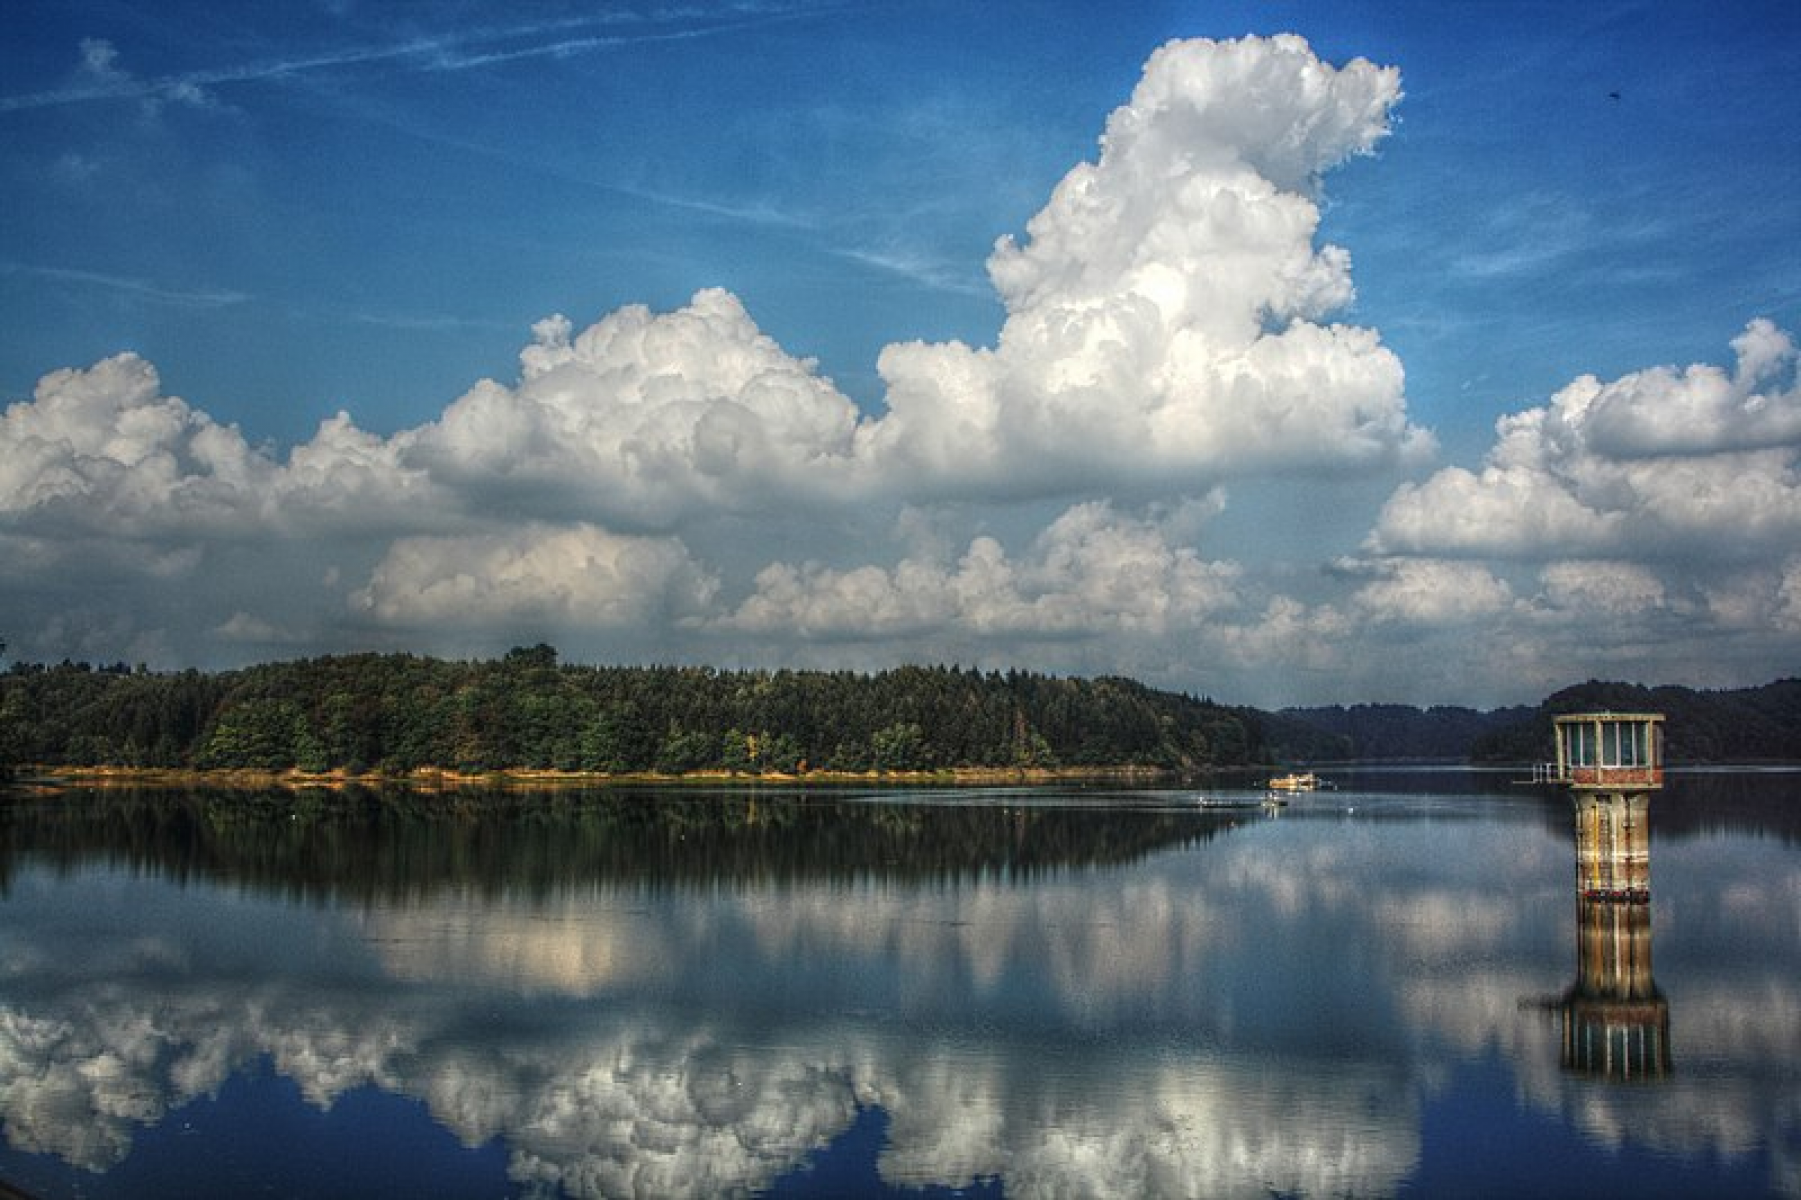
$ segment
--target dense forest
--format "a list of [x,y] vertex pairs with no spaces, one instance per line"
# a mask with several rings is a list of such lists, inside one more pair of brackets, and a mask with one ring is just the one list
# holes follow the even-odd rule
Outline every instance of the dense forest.
[[154,672],[115,665],[15,663],[0,675],[0,773],[11,764],[403,773],[424,769],[480,772],[511,768],[621,774],[727,772],[748,775],[935,771],[962,768],[1147,768],[1178,773],[1254,764],[1422,760],[1534,762],[1548,753],[1552,715],[1585,709],[1664,712],[1671,763],[1801,760],[1801,678],[1731,692],[1590,682],[1560,691],[1535,708],[1474,709],[1366,705],[1260,711],[1157,690],[1123,678],[1082,679],[945,667],[906,667],[883,672],[723,671],[699,667],[617,667],[562,664],[553,647],[516,647],[497,661],[449,661],[404,654],[356,654],[271,663],[228,672]]
[[965,767],[1140,767],[1186,771],[1258,761],[1264,753],[1258,714],[1113,678],[1087,680],[942,667],[909,667],[883,672],[722,671],[695,667],[601,667],[560,664],[555,649],[540,644],[488,661],[449,661],[403,654],[335,656],[266,664],[235,671],[159,673],[119,666],[15,664],[0,677],[0,761],[50,766],[95,765],[401,773],[432,768],[469,772],[516,768],[627,774],[723,771],[750,774],[938,770]]

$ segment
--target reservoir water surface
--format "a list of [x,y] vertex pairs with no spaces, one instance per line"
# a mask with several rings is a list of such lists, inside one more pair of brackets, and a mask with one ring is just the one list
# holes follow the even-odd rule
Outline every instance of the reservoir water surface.
[[1578,894],[1571,802],[1490,772],[1423,770],[1337,772],[1333,787],[1269,809],[1245,789],[655,789],[435,795],[71,790],[14,797],[0,813],[0,1180],[33,1196],[1447,1196],[1801,1196],[1801,773],[1676,771],[1650,804],[1650,899],[1598,907]]

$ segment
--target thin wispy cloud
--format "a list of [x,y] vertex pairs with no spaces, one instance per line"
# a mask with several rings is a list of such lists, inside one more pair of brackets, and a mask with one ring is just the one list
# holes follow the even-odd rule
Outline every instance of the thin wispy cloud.
[[701,197],[611,183],[603,183],[562,173],[560,177],[586,186],[601,188],[613,194],[644,201],[655,206],[752,225],[788,230],[812,228],[816,223],[812,218],[790,213],[763,203],[735,203],[728,200]]
[[248,293],[227,289],[189,289],[169,287],[141,279],[84,270],[13,262],[0,262],[0,273],[23,276],[102,289],[164,304],[196,308],[220,308],[246,303],[252,298]]
[[[700,20],[687,11],[665,17],[643,17],[616,13],[413,38],[394,42],[346,47],[309,55],[293,55],[142,79],[119,67],[117,51],[110,42],[94,38],[81,43],[82,68],[77,82],[58,88],[0,98],[0,114],[106,101],[173,99],[193,102],[211,87],[271,81],[323,71],[400,62],[417,71],[458,72],[534,58],[560,58],[631,45],[711,38],[814,17],[830,10],[774,7],[741,10],[746,14],[729,20]],[[569,36],[579,30],[629,25],[637,28]]]
[[836,252],[846,259],[910,281],[936,291],[987,299],[993,296],[992,284],[979,275],[971,275],[960,265],[949,264],[902,251],[863,249],[849,249]]
[[857,245],[852,238],[830,236],[834,215],[818,211],[785,209],[764,201],[689,194],[597,178],[553,160],[520,155],[508,147],[489,144],[427,126],[416,120],[401,120],[391,113],[363,106],[356,115],[411,138],[607,196],[619,197],[677,213],[782,233],[801,242],[812,251],[900,278],[938,293],[990,299],[994,289],[980,271],[913,251]]
[[357,324],[386,329],[417,332],[450,332],[466,330],[514,330],[518,323],[450,314],[387,312],[359,310],[344,314],[347,319]]
[[[537,58],[561,58],[628,45],[697,40],[818,16],[815,10],[780,11],[772,10],[734,21],[717,22],[669,30],[574,37],[547,42],[464,52],[461,47],[469,43],[455,40],[439,48],[428,64],[430,69],[452,71],[465,70]],[[605,20],[617,20],[616,15]]]

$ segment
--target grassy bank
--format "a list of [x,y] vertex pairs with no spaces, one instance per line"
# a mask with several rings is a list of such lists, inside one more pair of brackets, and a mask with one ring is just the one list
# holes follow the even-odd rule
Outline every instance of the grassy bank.
[[1162,768],[1135,766],[1063,768],[1002,766],[909,771],[842,771],[814,770],[798,773],[756,773],[707,770],[673,774],[653,772],[611,773],[516,768],[481,773],[425,768],[401,773],[279,770],[54,766],[21,768],[16,786],[52,786],[233,789],[250,790],[373,787],[405,787],[432,790],[463,788],[543,789],[686,784],[804,786],[817,785],[909,785],[964,786],[1045,785],[1063,783],[1153,783],[1173,781],[1178,775]]

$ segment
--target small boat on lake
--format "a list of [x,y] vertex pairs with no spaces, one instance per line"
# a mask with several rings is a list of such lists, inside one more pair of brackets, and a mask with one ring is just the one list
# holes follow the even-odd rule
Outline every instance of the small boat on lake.
[[1280,793],[1311,792],[1321,786],[1321,780],[1313,772],[1285,774],[1271,778],[1265,786],[1272,792]]

